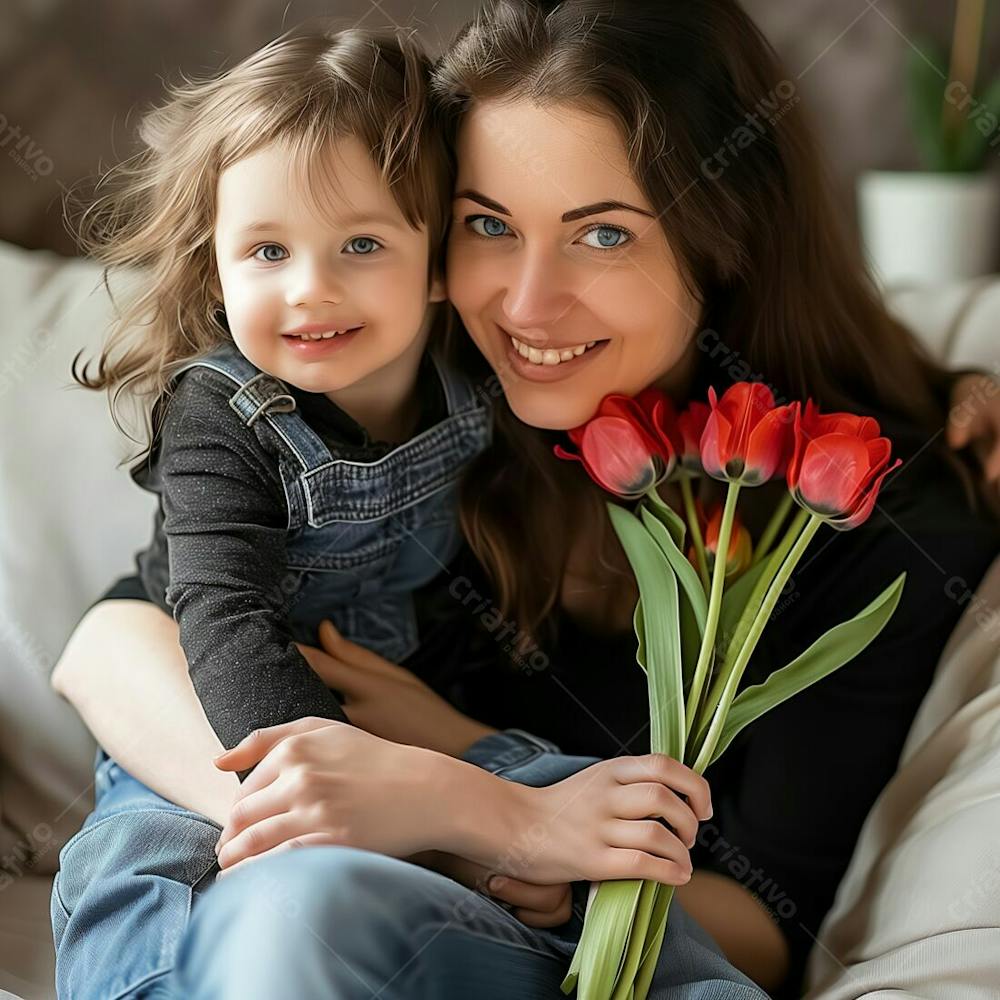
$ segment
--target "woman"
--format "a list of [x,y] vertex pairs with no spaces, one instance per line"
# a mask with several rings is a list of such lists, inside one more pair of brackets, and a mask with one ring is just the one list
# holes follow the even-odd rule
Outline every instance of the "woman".
[[[456,146],[458,174],[448,262],[449,292],[474,345],[459,345],[497,399],[496,443],[464,483],[463,523],[471,550],[423,595],[427,641],[405,671],[326,633],[327,653],[309,652],[310,663],[338,691],[358,729],[314,719],[261,731],[209,767],[219,745],[196,708],[171,620],[138,601],[104,602],[82,622],[55,675],[111,756],[98,772],[99,795],[142,795],[118,764],[184,808],[222,823],[222,884],[206,894],[214,869],[155,872],[196,900],[189,929],[146,966],[150,989],[177,986],[187,995],[313,994],[555,997],[580,925],[568,916],[567,880],[579,902],[584,883],[548,864],[548,841],[578,836],[580,853],[594,850],[593,829],[561,830],[560,809],[586,787],[595,803],[616,793],[606,758],[645,752],[647,708],[631,627],[636,590],[606,524],[602,497],[550,451],[564,430],[587,420],[604,394],[661,385],[680,402],[741,378],[763,378],[781,395],[877,416],[906,464],[884,489],[876,515],[854,532],[818,534],[750,669],[761,674],[783,665],[826,628],[853,613],[903,568],[910,576],[891,624],[860,658],[758,721],[708,774],[716,814],[699,832],[691,857],[698,870],[678,891],[652,997],[761,995],[722,959],[685,910],[710,932],[732,963],[774,994],[797,995],[806,956],[871,804],[890,776],[943,644],[962,610],[944,585],[957,576],[972,590],[999,547],[996,525],[970,506],[962,470],[941,445],[949,382],[883,309],[840,229],[822,183],[816,154],[795,102],[750,125],[747,110],[781,95],[784,77],[760,34],[732,0],[666,5],[565,2],[546,15],[530,3],[505,0],[484,11],[442,59],[436,76],[443,121]],[[438,867],[470,885],[492,870],[505,871],[513,914],[402,857]],[[749,526],[774,503],[772,487],[753,491]],[[99,897],[79,948],[99,949]],[[153,876],[140,855],[110,859],[121,870]],[[560,364],[540,351],[582,347],[584,352]],[[649,849],[664,828],[649,822],[637,849]],[[116,982],[120,995],[143,995],[134,977]],[[257,767],[238,792],[232,772]],[[541,799],[517,784],[550,786]],[[516,780],[499,783],[467,763]],[[351,845],[290,852],[309,843]],[[209,836],[196,816],[191,840]]]

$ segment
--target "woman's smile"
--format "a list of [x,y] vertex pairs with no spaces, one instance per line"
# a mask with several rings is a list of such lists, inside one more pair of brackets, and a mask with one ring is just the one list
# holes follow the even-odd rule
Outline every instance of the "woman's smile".
[[499,334],[506,342],[510,370],[520,377],[541,382],[550,382],[569,377],[578,372],[592,360],[601,354],[605,346],[610,342],[606,339],[593,340],[568,346],[535,347],[509,333],[502,327],[498,325]]

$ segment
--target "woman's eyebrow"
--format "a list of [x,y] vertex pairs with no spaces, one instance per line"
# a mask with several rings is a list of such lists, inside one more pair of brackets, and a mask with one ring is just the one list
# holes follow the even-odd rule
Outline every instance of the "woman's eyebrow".
[[[651,218],[655,217],[653,212],[618,200],[606,200],[587,205],[568,211],[561,216],[561,222],[572,222],[591,215],[613,210],[622,210],[631,211]],[[473,189],[464,189],[455,193],[455,199],[465,198],[473,201],[501,215],[511,216],[510,210],[494,200]]]

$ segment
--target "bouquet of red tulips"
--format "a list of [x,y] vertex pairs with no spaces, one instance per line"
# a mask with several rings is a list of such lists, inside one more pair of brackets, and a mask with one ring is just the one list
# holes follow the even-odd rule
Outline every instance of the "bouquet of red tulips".
[[[854,528],[869,518],[885,476],[901,463],[890,464],[891,445],[873,418],[843,413],[822,414],[811,401],[778,406],[766,384],[742,382],[731,386],[720,398],[710,389],[708,406],[697,401],[679,415],[664,392],[650,387],[634,398],[609,394],[589,423],[568,432],[575,451],[556,446],[557,456],[581,462],[597,484],[630,504],[608,502],[609,515],[637,579],[640,596],[634,615],[639,664],[647,675],[651,720],[651,750],[681,760],[700,774],[724,752],[737,734],[762,714],[849,662],[877,636],[893,614],[901,595],[905,573],[852,618],[818,637],[804,652],[759,683],[740,691],[740,681],[783,589],[812,538],[824,523],[839,531]],[[674,887],[653,881],[621,880],[601,883],[588,906],[582,936],[562,988],[566,994],[577,988],[580,1000],[645,1000],[657,961]],[[736,515],[740,491],[785,476],[788,489],[755,545]],[[724,502],[707,517],[694,497],[692,481],[703,474],[728,484]],[[667,480],[679,485],[683,516],[662,500],[657,487]],[[785,527],[794,504],[801,508]]]

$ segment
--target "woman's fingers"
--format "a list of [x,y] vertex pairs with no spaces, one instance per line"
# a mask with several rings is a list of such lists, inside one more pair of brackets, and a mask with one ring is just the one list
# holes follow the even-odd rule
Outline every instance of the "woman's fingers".
[[556,907],[550,910],[532,910],[522,907],[516,907],[514,914],[520,921],[528,926],[543,928],[557,927],[569,920],[572,915],[572,895],[568,883],[564,889],[563,896]]
[[302,644],[295,644],[311,668],[327,686],[343,693],[346,701],[360,696],[366,687],[364,673],[348,663],[335,657],[324,650]]
[[264,787],[241,796],[231,807],[229,817],[224,827],[217,844],[217,854],[221,852],[222,848],[237,835],[248,827],[269,817],[286,812],[290,803],[286,785],[279,773],[277,778]]
[[247,770],[257,764],[276,746],[289,737],[336,724],[333,720],[314,717],[307,717],[290,722],[255,730],[233,747],[214,758],[215,766],[222,770],[233,771]]
[[516,907],[539,913],[552,913],[560,909],[569,894],[569,885],[565,883],[554,885],[541,885],[524,882],[512,877],[503,875],[492,875],[486,883],[485,891],[491,896]]
[[689,806],[667,787],[654,781],[620,786],[615,795],[614,807],[616,818],[628,820],[642,820],[652,817],[662,818],[671,826],[688,848],[694,845],[698,827],[698,820]]
[[261,860],[269,856],[282,853],[288,850],[311,846],[320,846],[336,843],[330,834],[322,833],[308,833],[285,841],[256,855],[244,859],[221,870],[216,876],[216,881],[228,876],[247,865]]
[[687,848],[674,833],[655,820],[632,821],[618,820],[609,824],[607,842],[613,848],[638,850],[654,857],[673,862],[690,871],[691,867],[690,856]]
[[[243,859],[257,856],[288,840],[297,839],[301,840],[304,835],[312,831],[303,828],[303,818],[301,813],[287,812],[278,815],[268,817],[248,827],[228,842],[218,855],[218,862],[221,868],[226,868]],[[335,838],[333,831],[325,831],[330,838],[329,843],[340,843]]]
[[323,650],[332,657],[349,665],[362,668],[387,678],[397,679],[400,675],[408,672],[374,652],[343,637],[329,620],[324,620],[320,625],[318,634]]
[[671,860],[666,860],[638,849],[609,848],[601,868],[605,869],[604,880],[622,879],[654,880],[667,885],[683,885],[690,881],[692,870],[690,863],[683,865]]
[[711,794],[708,782],[701,776],[675,759],[663,754],[653,754],[619,757],[610,762],[612,775],[622,784],[656,781],[687,797],[689,806],[697,818],[703,820],[710,818],[712,814]]

